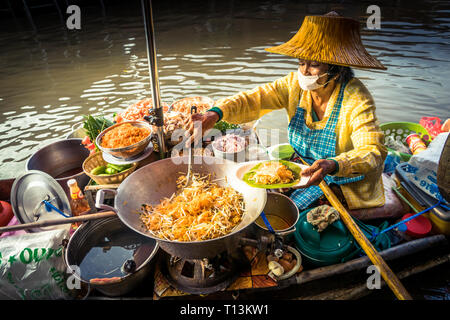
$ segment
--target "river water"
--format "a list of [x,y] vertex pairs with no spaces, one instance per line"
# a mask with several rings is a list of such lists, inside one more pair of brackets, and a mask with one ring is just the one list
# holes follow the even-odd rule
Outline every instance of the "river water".
[[[264,48],[283,43],[294,35],[306,15],[319,15],[333,10],[361,21],[361,37],[368,51],[388,67],[387,71],[354,71],[375,97],[379,122],[404,121],[418,122],[422,116],[435,116],[445,119],[450,117],[450,85],[448,79],[450,64],[450,3],[446,1],[376,1],[381,10],[381,29],[370,30],[365,26],[368,15],[365,10],[374,1],[272,1],[238,0],[182,1],[153,1],[160,84],[162,100],[167,103],[191,95],[202,95],[217,99],[272,81],[298,68],[296,59],[267,53]],[[65,137],[82,119],[83,114],[110,116],[142,98],[151,96],[144,29],[140,1],[132,0],[124,2],[112,1],[78,1],[81,11],[81,30],[68,30],[65,23],[67,18],[65,1],[60,1],[62,14],[54,7],[31,9],[31,20],[22,12],[21,1],[15,3],[15,16],[5,11],[0,14],[0,178],[12,178],[24,171],[26,160],[36,151],[47,144]],[[273,113],[266,118],[275,125],[282,125],[286,120],[282,113]]]

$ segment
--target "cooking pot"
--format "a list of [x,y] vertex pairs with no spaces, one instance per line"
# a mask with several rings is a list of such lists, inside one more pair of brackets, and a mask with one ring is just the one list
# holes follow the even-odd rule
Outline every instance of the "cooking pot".
[[83,172],[82,165],[84,161],[89,155],[89,150],[84,147],[81,143],[82,139],[66,139],[54,142],[40,149],[31,156],[26,163],[26,170],[39,170],[48,174],[56,180],[68,195],[69,189],[66,182],[70,179],[76,179],[79,187],[83,190],[85,186],[89,183],[90,178]]
[[[176,191],[176,180],[182,173],[186,174],[188,167],[188,156],[183,157],[168,158],[154,162],[136,171],[126,178],[116,190],[104,189],[98,191],[96,197],[96,206],[100,208],[115,211],[124,224],[133,230],[145,236],[155,239],[163,250],[176,257],[191,259],[211,258],[225,251],[231,252],[240,244],[240,238],[246,236],[246,228],[254,222],[265,206],[267,197],[265,190],[251,187],[234,177],[232,173],[235,168],[236,163],[231,161],[214,157],[206,157],[194,156],[192,163],[192,172],[203,174],[212,174],[214,182],[221,186],[229,185],[243,195],[245,210],[240,223],[229,234],[210,240],[184,242],[167,240],[155,237],[142,223],[139,216],[142,204],[148,204],[154,206],[158,205],[163,198],[170,198]],[[114,208],[103,204],[103,199],[106,192],[115,194]]]
[[[267,195],[267,201],[263,211],[265,215],[276,235],[287,238],[288,236],[293,234],[296,230],[295,226],[299,218],[299,211],[296,205],[290,198],[283,194],[275,192],[269,192]],[[264,221],[260,215],[255,221],[255,225],[261,230],[264,230],[263,234],[270,232]]]
[[78,280],[108,296],[121,296],[130,292],[143,282],[150,273],[153,266],[154,258],[158,250],[158,244],[153,240],[136,233],[125,226],[116,216],[103,219],[90,221],[81,225],[73,234],[65,247],[64,259],[68,268]]

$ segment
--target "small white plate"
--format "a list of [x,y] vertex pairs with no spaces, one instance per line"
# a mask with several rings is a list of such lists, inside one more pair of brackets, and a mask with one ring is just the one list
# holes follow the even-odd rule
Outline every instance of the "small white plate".
[[119,165],[132,164],[132,163],[140,161],[146,158],[152,153],[153,149],[153,145],[151,142],[142,153],[130,158],[126,159],[126,160],[118,158],[104,152],[102,154],[104,160],[109,163]]
[[[245,183],[243,179],[244,175],[255,166],[260,163],[271,161],[277,161],[275,160],[266,160],[262,161],[253,161],[245,162],[237,164],[237,165],[235,169],[235,177],[241,181]],[[304,176],[300,175],[300,181],[296,184],[289,187],[289,188],[300,187],[305,186],[308,182],[310,178],[310,176]],[[294,162],[289,162],[291,163],[298,166],[299,167],[303,170],[309,167],[305,165]],[[278,189],[279,187],[270,188],[269,184],[266,186],[260,188],[273,189]]]

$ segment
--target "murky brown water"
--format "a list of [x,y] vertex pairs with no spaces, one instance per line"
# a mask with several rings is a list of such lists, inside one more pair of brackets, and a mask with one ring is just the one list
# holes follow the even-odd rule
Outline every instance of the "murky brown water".
[[[437,116],[443,118],[450,117],[450,86],[446,70],[450,68],[450,4],[445,1],[432,1],[425,5],[410,1],[398,1],[394,4],[381,5],[382,21],[381,30],[368,30],[365,26],[365,11],[370,2],[339,3],[331,1],[310,1],[304,4],[293,1],[189,1],[183,2],[155,1],[154,10],[159,73],[162,99],[168,103],[188,95],[204,95],[217,99],[271,81],[296,69],[296,59],[268,53],[262,49],[288,40],[297,30],[306,14],[322,14],[333,9],[362,21],[362,38],[369,51],[390,68],[386,71],[356,71],[376,99],[379,121],[419,121],[422,116]],[[54,8],[32,10],[34,30],[24,14],[15,20],[4,12],[0,23],[0,178],[15,177],[22,171],[28,157],[45,144],[66,137],[73,125],[81,121],[83,113],[111,115],[143,97],[151,96],[147,64],[145,36],[139,1],[129,1],[124,5],[117,1],[105,2],[106,11],[95,1],[81,2],[82,19],[81,30],[69,31],[60,17]]]
[[[418,122],[422,116],[437,116],[443,119],[450,117],[450,86],[448,76],[450,65],[450,3],[446,1],[386,1],[380,5],[382,16],[380,31],[365,29],[366,9],[374,1],[231,1],[154,1],[155,29],[162,100],[168,103],[189,95],[203,95],[218,99],[273,80],[297,69],[297,63],[295,59],[265,52],[264,48],[286,42],[298,29],[305,15],[324,14],[332,9],[361,21],[363,41],[369,51],[388,67],[387,71],[354,71],[374,95],[380,122],[407,121]],[[42,146],[66,136],[74,125],[80,122],[83,114],[104,114],[108,116],[145,97],[151,97],[147,62],[145,38],[140,1],[105,1],[105,11],[98,1],[79,1],[82,13],[81,30],[69,31],[63,22],[68,15],[59,16],[55,8],[31,9],[35,31],[25,15],[18,15],[16,20],[6,12],[0,12],[0,178],[15,177],[24,171],[26,160]]]

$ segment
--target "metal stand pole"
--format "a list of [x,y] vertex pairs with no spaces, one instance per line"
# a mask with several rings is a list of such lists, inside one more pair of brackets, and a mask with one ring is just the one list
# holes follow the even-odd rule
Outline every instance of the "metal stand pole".
[[142,6],[146,37],[147,45],[147,53],[152,92],[153,110],[150,110],[153,120],[153,124],[157,127],[157,137],[158,141],[160,158],[165,158],[166,150],[163,127],[164,123],[163,109],[161,105],[159,84],[157,66],[157,60],[155,44],[153,21],[151,2],[151,0],[141,0]]

